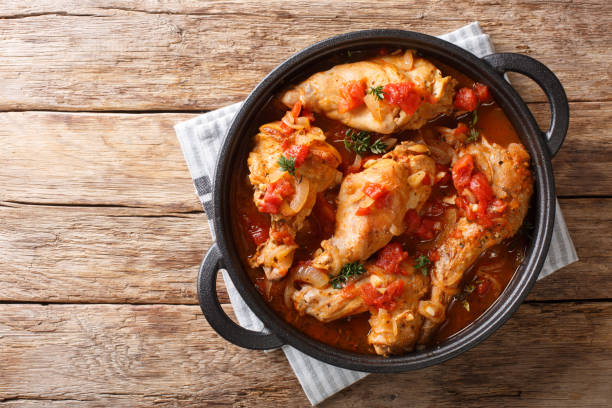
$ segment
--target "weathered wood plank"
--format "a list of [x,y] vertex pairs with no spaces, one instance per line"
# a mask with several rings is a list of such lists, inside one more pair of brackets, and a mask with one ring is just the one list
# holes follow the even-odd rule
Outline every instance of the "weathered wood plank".
[[163,208],[172,211],[201,211],[202,207],[197,197],[174,130],[173,125],[194,115],[176,114],[133,115],[129,114],[73,114],[38,112],[0,113],[0,138],[4,146],[0,151],[0,183],[3,187],[0,196],[0,201],[8,201],[89,205],[106,205]]
[[16,208],[0,207],[0,263],[4,272],[0,275],[0,300],[30,300],[44,302],[175,303],[198,303],[195,284],[199,264],[212,241],[204,213],[157,216],[129,209],[20,206]]
[[[211,237],[204,213],[162,215],[140,209],[92,208],[31,206],[0,207],[0,271],[0,301],[104,303],[165,303],[196,304],[195,281],[200,262],[211,243]],[[560,202],[581,260],[536,284],[529,299],[536,300],[611,298],[612,284],[609,278],[609,270],[612,263],[612,236],[609,232],[612,225],[612,199],[567,199]],[[219,281],[221,302],[229,301],[223,284]]]
[[[48,1],[14,2],[0,12],[5,18],[0,26],[0,73],[3,83],[0,93],[0,109],[99,110],[188,110],[213,109],[242,99],[265,74],[293,53],[315,42],[336,34],[370,28],[401,28],[438,35],[479,19],[485,31],[490,34],[499,52],[520,52],[538,58],[559,75],[572,100],[598,101],[611,99],[608,39],[605,34],[612,22],[610,6],[606,0],[565,2],[491,1],[479,5],[467,0],[424,3],[398,1],[376,2],[335,2],[321,1],[298,4],[278,1],[238,1],[208,2],[189,5],[182,1],[154,2],[117,1],[101,3],[72,0],[61,3]],[[525,78],[514,81],[527,99],[543,101],[541,93]]]
[[[200,211],[201,206],[194,193],[193,186],[172,126],[180,121],[194,116],[190,114],[93,114],[38,112],[0,113],[0,139],[4,142],[0,153],[0,185],[0,201],[144,207],[175,211]],[[572,119],[565,145],[554,161],[558,195],[609,195],[612,190],[612,176],[609,171],[612,160],[612,143],[607,135],[607,125],[612,119],[612,102],[598,103],[571,103]],[[544,126],[548,120],[547,107],[543,104],[532,104],[531,108]],[[589,180],[579,184],[575,180]]]
[[[309,406],[282,352],[265,353],[240,349],[221,339],[207,324],[196,306],[68,305],[0,305],[0,399],[5,407],[48,406],[51,399],[64,406],[144,406],[154,404],[164,406]],[[512,319],[493,336],[475,349],[442,365],[411,373],[388,375],[372,375],[322,405],[326,407],[376,405],[398,407],[407,405],[447,407],[466,406],[490,406],[492,401],[501,406],[605,406],[611,396],[609,382],[612,371],[612,303],[568,304],[524,304]]]

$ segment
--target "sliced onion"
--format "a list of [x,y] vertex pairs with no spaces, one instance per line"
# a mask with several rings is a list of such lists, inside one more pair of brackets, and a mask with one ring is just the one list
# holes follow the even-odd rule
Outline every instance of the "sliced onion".
[[300,126],[305,129],[308,130],[310,129],[310,122],[308,118],[304,117],[298,117],[296,120],[296,125],[299,126]]
[[281,120],[283,122],[288,126],[289,126],[293,127],[295,120],[294,116],[292,115],[290,111],[287,111]]
[[406,65],[406,69],[409,70],[413,69],[414,59],[412,50],[408,50],[404,53],[403,60],[404,64]]
[[439,303],[431,301],[419,301],[418,312],[427,319],[437,323],[441,323],[444,319],[445,314],[443,306]]
[[294,186],[295,192],[290,202],[283,201],[280,208],[282,214],[287,217],[292,216],[298,213],[304,206],[308,198],[309,193],[310,189],[310,184],[307,178],[302,178],[301,182],[293,182]]
[[407,180],[409,186],[415,189],[421,184],[424,178],[427,173],[425,171],[421,170],[409,176]]
[[394,147],[398,140],[396,139],[398,138],[387,138],[383,140],[383,142],[386,146],[387,150],[389,150]]
[[293,280],[296,281],[307,283],[317,288],[322,288],[326,286],[329,282],[329,277],[327,273],[320,269],[314,267],[311,265],[306,264],[302,265],[299,265],[295,271],[294,275]]
[[357,169],[361,168],[362,158],[362,156],[358,154],[357,154],[354,161],[350,167],[352,168],[356,168]]

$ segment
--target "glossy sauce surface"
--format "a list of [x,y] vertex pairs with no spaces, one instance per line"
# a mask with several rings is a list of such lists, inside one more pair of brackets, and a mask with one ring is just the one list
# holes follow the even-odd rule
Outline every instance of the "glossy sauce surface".
[[[274,310],[286,321],[311,337],[335,347],[361,353],[376,354],[367,342],[369,312],[324,324],[310,316],[301,316],[292,308],[285,305],[283,297],[285,281],[267,283],[262,269],[250,269],[247,260],[255,251],[256,246],[249,237],[248,227],[254,223],[264,226],[269,225],[269,216],[258,212],[253,202],[253,190],[248,180],[248,171],[244,162],[237,177],[238,184],[233,190],[232,213],[237,215],[233,223],[233,235],[244,266],[259,291]],[[467,326],[485,311],[502,292],[523,260],[529,240],[528,234],[521,230],[513,238],[491,248],[482,255],[466,274],[464,291],[458,295],[449,307],[446,321],[440,328],[433,342],[440,342]],[[504,146],[512,142],[519,142],[518,136],[504,113],[495,103],[478,108],[478,126],[488,140]],[[295,241],[300,247],[295,254],[294,265],[298,262],[308,260],[319,247],[321,241],[330,237],[332,233],[332,226],[319,222],[319,205],[315,205],[312,213],[307,219],[304,227],[297,235]],[[327,136],[327,141],[339,151],[343,160],[339,170],[346,171],[355,160],[355,154],[345,148],[343,141],[348,128],[339,122],[317,115],[314,125],[321,128]],[[438,126],[457,127],[457,119],[442,115],[418,130],[401,132],[390,136],[398,139],[398,143],[405,140],[441,140],[434,128]],[[394,238],[392,242],[400,242],[413,258],[426,254],[436,245],[436,238],[423,242],[405,234]],[[441,197],[455,194],[452,182],[445,186],[436,186],[425,206],[428,216],[436,220],[442,220],[441,208],[429,204],[440,201]],[[280,119],[285,112],[285,108],[273,102],[261,114],[261,124]],[[442,70],[458,79],[462,87],[473,83],[465,76],[443,65]],[[335,198],[339,188],[325,192],[325,200],[335,208]],[[373,133],[373,140],[381,136]]]

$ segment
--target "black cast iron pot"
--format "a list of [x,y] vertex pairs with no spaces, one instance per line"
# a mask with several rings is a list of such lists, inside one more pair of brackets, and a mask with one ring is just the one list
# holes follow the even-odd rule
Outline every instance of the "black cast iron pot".
[[[235,118],[220,152],[214,183],[214,225],[216,241],[209,250],[202,264],[198,278],[198,296],[203,313],[210,324],[222,337],[239,346],[252,349],[271,349],[287,344],[319,360],[348,369],[373,372],[399,372],[422,368],[445,361],[473,347],[485,339],[509,319],[529,292],[541,269],[548,251],[555,215],[555,192],[551,158],[560,149],[567,131],[569,120],[569,108],[565,93],[558,79],[546,66],[527,56],[509,53],[495,54],[480,58],[446,41],[419,33],[397,30],[370,30],[349,33],[322,41],[294,55],[273,70],[250,94]],[[257,115],[275,94],[286,86],[314,72],[331,67],[330,61],[347,52],[381,46],[416,49],[425,56],[449,65],[477,81],[488,85],[495,99],[511,121],[531,156],[535,182],[534,204],[536,216],[534,236],[522,264],[498,299],[474,322],[439,345],[399,356],[385,357],[359,354],[338,349],[310,338],[287,323],[266,304],[251,282],[239,258],[232,236],[230,205],[230,191],[235,180],[238,164],[246,161],[252,136],[257,133]],[[250,308],[271,332],[267,334],[250,331],[235,324],[222,310],[216,292],[216,279],[219,268],[226,269],[239,292]],[[519,72],[534,80],[545,92],[551,107],[551,127],[545,132],[541,131],[524,102],[504,78],[505,71]]]

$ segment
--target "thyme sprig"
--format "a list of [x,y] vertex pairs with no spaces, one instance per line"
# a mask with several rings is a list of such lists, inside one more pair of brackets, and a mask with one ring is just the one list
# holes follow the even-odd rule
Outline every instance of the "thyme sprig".
[[353,262],[344,265],[341,270],[339,274],[330,278],[331,286],[335,289],[341,289],[345,285],[349,278],[359,276],[366,272],[365,267],[361,263],[357,262]]
[[278,164],[283,171],[287,171],[291,175],[295,176],[295,173],[296,159],[290,156],[288,157],[283,156],[285,155],[281,155],[278,161]]

